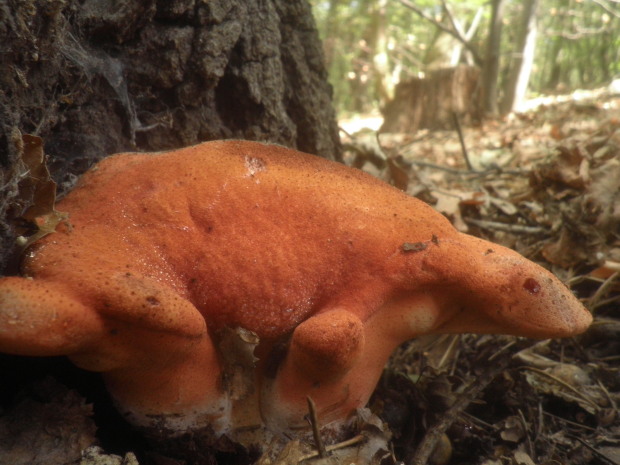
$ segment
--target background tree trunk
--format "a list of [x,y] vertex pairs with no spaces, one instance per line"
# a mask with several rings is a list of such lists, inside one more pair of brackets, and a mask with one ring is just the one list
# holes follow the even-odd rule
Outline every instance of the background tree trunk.
[[[23,2],[8,0],[0,3],[0,161],[0,217],[20,215],[12,204],[20,171],[16,167],[21,132],[43,137],[52,175],[65,191],[74,178],[108,153],[170,149],[212,139],[235,138],[271,141],[333,159],[339,159],[338,131],[320,43],[308,0],[213,0],[206,2],[194,0],[62,0]],[[12,240],[10,227],[4,222],[1,229],[0,265]]]
[[386,14],[387,0],[375,0],[370,12],[372,17],[371,24],[370,44],[372,51],[372,59],[374,70],[373,77],[375,88],[375,93],[379,98],[379,102],[380,106],[384,105],[393,95],[393,88],[389,64],[389,60],[387,36],[387,26],[388,26]]
[[484,64],[482,72],[482,105],[483,113],[494,115],[498,115],[498,102],[497,93],[500,64],[501,37],[504,6],[505,0],[492,0],[492,14],[487,43],[487,50]]
[[539,0],[526,0],[523,4],[523,11],[522,15],[521,26],[517,40],[517,48],[514,53],[514,57],[512,61],[510,73],[506,85],[506,90],[502,104],[502,113],[505,114],[511,111],[518,111],[524,100],[534,62],[534,58],[537,34],[537,15]]

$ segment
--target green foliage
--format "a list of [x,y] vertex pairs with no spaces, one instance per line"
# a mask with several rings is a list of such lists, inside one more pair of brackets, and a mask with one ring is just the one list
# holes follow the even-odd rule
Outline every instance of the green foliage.
[[[539,13],[541,34],[537,59],[538,67],[533,77],[532,88],[538,91],[561,91],[579,88],[590,88],[605,84],[620,72],[620,9],[616,2],[590,2],[574,0],[548,0],[543,2],[543,7]],[[611,14],[614,10],[617,15]]]
[[[384,104],[397,82],[450,64],[451,55],[460,42],[396,0],[311,0],[318,27],[323,40],[330,80],[334,88],[335,105],[340,114],[367,112]],[[581,0],[541,0],[538,13],[538,35],[534,68],[530,84],[530,92],[538,93],[604,85],[620,72],[620,6],[612,0],[587,1]],[[484,59],[491,10],[489,0],[446,1],[453,16],[466,31],[471,24],[478,10],[482,8],[482,20],[470,42],[472,48]],[[517,0],[505,0],[500,80],[505,79],[514,49],[523,2]],[[439,0],[409,0],[413,5],[444,26],[451,28],[451,24]],[[472,53],[462,52],[460,61],[473,62]]]

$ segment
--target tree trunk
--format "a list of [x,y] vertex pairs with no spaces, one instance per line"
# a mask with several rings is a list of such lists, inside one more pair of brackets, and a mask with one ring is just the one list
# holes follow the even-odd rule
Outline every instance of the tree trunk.
[[503,13],[505,0],[492,0],[492,14],[487,45],[487,50],[482,75],[482,105],[483,113],[494,115],[498,115],[498,101],[497,92],[500,62],[501,40]]
[[[52,173],[63,190],[95,161],[114,152],[164,150],[224,137],[271,141],[334,159],[339,159],[338,131],[320,44],[308,0],[216,0],[201,2],[194,0],[62,0],[23,2],[11,0],[0,5],[0,160],[0,219],[10,211],[16,218],[21,212],[10,204],[17,190],[20,131],[42,137]],[[11,241],[10,227],[0,223],[0,266]]]
[[512,61],[510,76],[507,82],[506,90],[502,107],[502,113],[505,114],[511,111],[518,111],[523,103],[527,89],[534,61],[537,32],[537,15],[539,0],[525,0],[518,40],[518,46]]
[[548,47],[548,52],[545,58],[544,72],[545,78],[544,84],[540,87],[548,92],[555,92],[561,83],[562,76],[564,75],[562,55],[564,40],[562,37],[552,37],[550,40],[552,45]]
[[389,61],[387,37],[387,19],[386,14],[387,0],[378,0],[375,3],[371,13],[372,17],[371,22],[371,32],[370,43],[372,50],[373,74],[375,97],[379,102],[381,107],[392,97],[393,89],[389,66]]

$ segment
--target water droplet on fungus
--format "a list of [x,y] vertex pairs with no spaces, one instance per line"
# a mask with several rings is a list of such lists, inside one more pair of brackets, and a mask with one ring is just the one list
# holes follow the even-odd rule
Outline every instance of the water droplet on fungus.
[[532,278],[527,278],[524,283],[523,286],[529,293],[534,295],[540,292],[541,288],[540,284],[535,280]]

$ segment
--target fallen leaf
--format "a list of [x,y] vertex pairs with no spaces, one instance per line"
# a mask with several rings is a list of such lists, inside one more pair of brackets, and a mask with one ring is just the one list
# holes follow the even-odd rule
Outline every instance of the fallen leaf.
[[510,416],[504,421],[502,430],[500,433],[500,437],[505,441],[516,443],[520,442],[525,436],[525,433],[521,419],[517,416]]
[[92,418],[92,407],[76,391],[70,390],[49,378],[37,386],[37,400],[27,397],[4,413],[0,419],[0,463],[15,465],[42,465],[76,463],[81,459],[83,450],[95,443],[96,426]]
[[[56,198],[56,184],[52,179],[46,165],[42,139],[28,134],[22,136],[22,146],[20,152],[20,159],[18,165],[22,171],[21,180],[18,184],[18,199],[15,205],[21,205],[23,209],[18,216],[24,221],[28,223],[29,227],[23,228],[19,231],[20,236],[18,245],[22,250],[35,241],[54,231],[60,222],[67,219],[67,214],[55,210]],[[35,228],[35,233],[29,233],[28,228]]]
[[608,405],[608,399],[604,390],[598,385],[592,383],[587,373],[577,366],[572,364],[559,363],[551,368],[540,370],[529,368],[526,370],[525,377],[528,383],[534,388],[542,393],[549,394],[569,402],[578,404],[584,410],[591,414],[595,415]]
[[535,463],[528,454],[522,451],[518,450],[513,453],[514,461],[515,465],[536,465]]
[[255,364],[257,359],[254,355],[254,350],[259,343],[259,339],[257,335],[251,331],[241,328],[225,328],[220,332],[218,345],[223,361],[222,385],[224,389],[229,395],[232,400],[239,400],[247,397],[254,393],[255,379]]
[[112,454],[106,454],[102,448],[97,446],[92,446],[83,451],[82,458],[79,463],[79,465],[140,465],[134,453],[130,452],[126,453],[124,457]]

